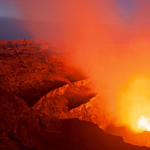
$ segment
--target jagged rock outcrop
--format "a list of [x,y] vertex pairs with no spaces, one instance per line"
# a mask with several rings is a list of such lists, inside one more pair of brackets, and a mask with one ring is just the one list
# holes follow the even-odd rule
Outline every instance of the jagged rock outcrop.
[[80,81],[68,84],[65,85],[50,92],[43,96],[33,107],[34,110],[37,110],[48,115],[54,114],[53,115],[58,118],[62,118],[65,117],[68,112],[68,111],[81,105],[88,102],[90,99],[96,95],[97,94],[93,92],[90,87],[90,80],[82,80]]
[[98,125],[99,127],[100,128],[104,130],[108,127],[109,123],[110,123],[109,118],[107,113],[104,109],[103,105],[104,105],[98,96],[96,96],[92,98],[89,101],[89,102],[83,104],[78,107],[74,108],[68,112],[63,116],[61,116],[61,119],[72,118],[77,118],[84,121],[89,121],[94,123]]
[[11,94],[6,91],[1,89],[0,101],[1,105],[0,106],[1,113],[0,120],[1,118],[0,127],[1,130],[0,135],[0,149],[5,150],[44,150],[58,150],[62,149],[67,150],[73,149],[72,150],[80,149],[85,150],[92,150],[90,149],[98,150],[102,149],[111,150],[117,149],[128,150],[148,150],[148,148],[133,146],[129,144],[125,144],[122,139],[122,138],[110,135],[107,134],[95,125],[93,123],[80,121],[76,119],[60,120],[52,116],[51,117],[29,108],[25,102],[19,98]]
[[103,131],[96,125],[90,122],[80,121],[78,119],[74,119],[60,120],[51,115],[51,117],[41,113],[28,107],[26,103],[21,99],[14,95],[10,94],[6,90],[1,89],[0,102],[1,103],[0,108],[1,115],[0,116],[0,149],[5,150],[50,150],[48,149],[54,150],[58,150],[62,149],[67,150],[73,149],[72,150],[80,149],[85,150],[92,150],[90,149],[98,150],[102,149],[111,150],[117,149],[128,150],[148,150],[148,148],[135,146],[130,145],[123,142],[122,138],[111,135],[109,135]]
[[[54,132],[59,129],[61,125],[61,121],[53,116],[49,117],[45,116],[45,115],[33,110],[27,106],[26,102],[18,97],[2,89],[0,89],[0,138],[0,149],[8,150],[6,149],[12,150],[29,149],[34,148],[43,149],[44,145],[44,141],[41,142],[41,137],[43,137],[44,139],[45,134],[43,135],[44,131],[45,132],[47,133],[46,129],[50,132]],[[51,135],[51,139],[52,137],[54,135]]]
[[[123,142],[122,138],[111,135],[109,135],[99,128],[105,129],[108,124],[108,120],[107,115],[103,109],[103,105],[101,99],[90,89],[90,80],[85,80],[86,76],[78,69],[74,67],[61,57],[59,50],[67,48],[61,43],[51,42],[44,40],[15,40],[13,41],[0,41],[0,149],[5,150],[71,150],[69,149],[75,150],[79,149],[86,150],[92,150],[90,149],[98,150],[102,149],[111,150],[117,149],[126,150],[147,150],[147,148],[129,145]],[[74,118],[79,118],[80,120]]]
[[66,61],[61,57],[56,56],[54,53],[56,48],[57,48],[56,44],[52,42],[48,43],[48,41],[42,40],[16,40],[12,41],[0,41],[0,87],[1,87],[9,92],[14,94],[18,96],[27,102],[29,106],[33,106],[41,97],[50,91],[65,84],[85,78],[85,77],[79,70],[72,66]]

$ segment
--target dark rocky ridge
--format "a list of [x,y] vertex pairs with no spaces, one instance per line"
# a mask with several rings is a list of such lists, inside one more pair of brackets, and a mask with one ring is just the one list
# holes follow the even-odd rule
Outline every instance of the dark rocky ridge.
[[77,150],[75,149],[89,150],[93,149],[95,150],[104,149],[108,150],[110,149],[115,150],[113,149],[134,150],[148,150],[148,148],[133,146],[129,144],[125,144],[122,139],[122,138],[110,135],[107,134],[95,125],[93,123],[80,121],[76,119],[59,120],[55,117],[51,116],[51,117],[34,110],[33,110],[26,105],[24,101],[11,94],[1,89],[0,93],[3,93],[0,98],[1,105],[0,109],[2,114],[0,116],[1,121],[0,124],[1,133],[0,136],[0,148],[4,150],[30,150],[30,149],[34,150],[38,150],[42,149],[49,150],[49,149],[56,150],[62,149],[63,150],[71,150],[69,149]]
[[[93,149],[95,150],[104,149],[108,150],[112,149],[131,150],[147,150],[148,148],[129,145],[123,142],[122,138],[111,135],[109,135],[103,131],[96,125],[91,122],[81,121],[77,119],[63,119],[66,118],[72,118],[76,116],[76,112],[78,118],[82,116],[84,120],[88,120],[83,116],[83,111],[89,112],[84,116],[90,118],[93,112],[92,107],[98,104],[94,99],[95,93],[91,90],[89,85],[90,81],[82,79],[86,78],[82,72],[70,65],[63,59],[59,56],[54,55],[53,49],[59,46],[55,43],[54,45],[50,42],[43,40],[15,40],[13,41],[0,41],[0,116],[0,149],[5,150],[50,150],[71,150],[69,149],[78,150],[76,149],[89,150]],[[105,115],[99,115],[103,118],[99,121],[104,121]],[[103,106],[97,107],[96,111],[100,108]],[[78,108],[82,111],[77,111]],[[47,52],[51,49],[50,53]]]
[[52,42],[48,43],[48,41],[44,40],[16,40],[12,41],[0,41],[0,87],[1,87],[25,100],[29,106],[33,106],[41,97],[50,91],[61,86],[70,82],[79,80],[86,77],[78,70],[71,66],[62,58],[55,55],[54,54],[55,49],[57,49],[56,43]]

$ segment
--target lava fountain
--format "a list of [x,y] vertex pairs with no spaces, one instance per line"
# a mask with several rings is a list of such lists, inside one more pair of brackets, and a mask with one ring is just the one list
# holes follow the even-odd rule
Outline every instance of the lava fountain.
[[134,77],[122,91],[120,95],[119,108],[120,119],[123,124],[131,129],[132,131],[137,132],[150,131],[150,91],[150,77],[144,76],[137,76],[139,77]]

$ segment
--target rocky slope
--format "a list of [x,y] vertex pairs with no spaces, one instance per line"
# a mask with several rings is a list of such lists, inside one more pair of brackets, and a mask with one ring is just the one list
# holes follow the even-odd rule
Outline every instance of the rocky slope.
[[113,136],[107,134],[95,125],[93,123],[80,121],[78,119],[74,119],[60,120],[52,115],[48,116],[42,113],[29,108],[25,102],[16,96],[10,94],[6,91],[1,89],[0,92],[1,92],[0,99],[1,104],[0,109],[2,114],[0,116],[1,121],[0,124],[0,149],[5,150],[50,150],[48,149],[55,150],[71,150],[69,149],[77,150],[75,149],[90,150],[92,149],[97,150],[103,149],[110,150],[118,149],[127,150],[148,150],[148,148],[143,147],[133,146],[129,144],[124,143],[121,137]]
[[88,121],[93,122],[93,123],[98,125],[99,127],[100,128],[104,130],[105,131],[109,125],[110,121],[107,113],[104,109],[103,104],[99,98],[98,96],[94,96],[96,97],[92,97],[88,102],[83,104],[78,107],[74,108],[71,110],[65,113],[65,115],[61,116],[61,119],[74,118],[78,118],[80,120],[84,121]]
[[[108,134],[103,131],[96,125],[91,122],[93,122],[99,125],[103,129],[107,128],[108,124],[107,114],[104,112],[102,103],[94,91],[92,91],[90,87],[91,81],[86,79],[86,76],[78,69],[74,67],[61,57],[60,53],[58,54],[57,49],[65,49],[65,46],[59,43],[44,41],[46,40],[16,40],[12,41],[0,41],[0,117],[0,149],[5,150],[61,150],[71,150],[69,149],[78,150],[76,149],[89,150],[93,149],[95,150],[104,149],[109,150],[113,149],[130,150],[145,150],[149,148],[134,146],[123,142],[122,138]],[[79,118],[80,120],[74,118]]]
[[[54,114],[53,115],[58,118],[62,118],[66,116],[66,113],[68,113],[68,111],[81,105],[88,102],[90,99],[96,95],[96,93],[92,92],[89,86],[90,82],[89,80],[82,80],[80,81],[68,84],[65,85],[50,92],[43,96],[33,107],[34,110],[37,110],[48,115]],[[59,109],[57,109],[57,106],[59,106]],[[53,109],[54,107],[54,111]]]
[[0,87],[1,87],[25,100],[29,106],[33,106],[38,100],[42,96],[50,91],[67,83],[78,80],[85,77],[80,71],[71,66],[62,58],[55,55],[54,52],[57,53],[55,43],[48,43],[44,40],[16,40],[10,42],[4,41],[0,41]]

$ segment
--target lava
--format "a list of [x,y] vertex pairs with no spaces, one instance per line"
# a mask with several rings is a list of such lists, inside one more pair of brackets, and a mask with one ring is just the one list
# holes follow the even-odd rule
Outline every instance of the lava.
[[144,115],[140,117],[137,121],[138,128],[142,130],[149,131],[150,131],[150,114],[149,114],[146,116]]
[[149,98],[150,100],[150,78],[145,76],[140,77],[138,76],[129,82],[128,84],[123,90],[120,96],[119,103],[119,109],[120,119],[123,124],[127,127],[129,127],[132,131],[137,132],[143,132],[143,130],[150,131],[150,115],[145,115],[148,114],[149,114],[150,103]]

